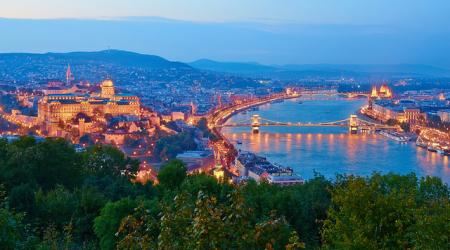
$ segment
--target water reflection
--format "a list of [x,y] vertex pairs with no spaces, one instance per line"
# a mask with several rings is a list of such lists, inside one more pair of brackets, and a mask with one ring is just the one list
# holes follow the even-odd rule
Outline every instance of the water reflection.
[[[413,143],[401,144],[378,135],[371,134],[349,135],[346,128],[331,128],[327,127],[317,128],[277,127],[262,127],[260,134],[252,134],[249,128],[224,128],[223,131],[226,136],[234,141],[238,140],[242,141],[242,145],[238,145],[239,149],[252,151],[266,156],[269,160],[293,167],[298,172],[306,178],[312,177],[316,171],[328,177],[332,177],[337,173],[343,173],[363,175],[368,175],[374,171],[385,172],[394,172],[403,174],[414,172],[420,176],[430,175],[442,177],[446,183],[450,183],[449,159],[438,154],[429,152],[424,149],[416,147]],[[359,107],[363,101],[343,101],[339,100],[322,102],[314,101],[305,101],[301,106],[295,100],[261,107],[257,113],[269,120],[299,122],[292,117],[310,122],[336,120],[346,117]],[[243,120],[256,112],[249,112],[245,115],[240,114],[232,118],[229,122]]]

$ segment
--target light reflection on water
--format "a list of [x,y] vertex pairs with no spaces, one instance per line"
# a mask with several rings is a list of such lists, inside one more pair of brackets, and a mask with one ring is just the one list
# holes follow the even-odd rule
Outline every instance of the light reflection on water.
[[[317,172],[331,178],[337,173],[368,175],[375,171],[387,173],[392,172],[404,174],[414,172],[420,176],[430,175],[441,177],[445,182],[450,183],[450,177],[449,158],[417,147],[412,143],[399,143],[381,136],[372,134],[352,135],[348,134],[346,128],[337,128],[323,127],[319,128],[279,127],[263,127],[260,134],[252,134],[249,128],[223,128],[223,133],[232,141],[242,140],[242,145],[236,145],[239,149],[251,151],[265,156],[270,160],[293,168],[305,178],[311,178]],[[231,118],[229,122],[244,120],[256,113],[267,119],[278,121],[305,122],[332,121],[346,118],[365,102],[362,100],[305,101],[299,105],[295,99],[282,103],[263,105],[260,110],[237,115]]]

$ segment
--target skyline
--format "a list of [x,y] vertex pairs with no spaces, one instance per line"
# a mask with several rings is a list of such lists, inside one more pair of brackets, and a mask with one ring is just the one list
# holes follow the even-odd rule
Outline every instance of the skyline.
[[218,61],[233,62],[256,62],[269,65],[298,64],[424,64],[450,68],[450,28],[446,24],[450,22],[450,18],[445,12],[450,3],[440,0],[434,0],[433,4],[423,1],[367,1],[363,3],[353,0],[337,1],[286,1],[281,5],[275,1],[226,1],[158,1],[135,0],[131,6],[128,1],[113,1],[97,0],[95,5],[90,1],[82,0],[75,3],[51,0],[43,1],[20,0],[15,2],[3,1],[0,13],[0,28],[3,38],[0,42],[0,52],[50,52],[95,51],[111,48],[161,56],[170,60],[189,62],[204,58]]

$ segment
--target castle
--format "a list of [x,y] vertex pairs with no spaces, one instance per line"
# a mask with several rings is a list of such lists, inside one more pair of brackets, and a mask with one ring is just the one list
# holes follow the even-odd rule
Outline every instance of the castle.
[[116,116],[123,115],[133,115],[138,116],[140,113],[140,101],[137,96],[124,94],[116,94],[113,81],[108,79],[102,82],[100,86],[101,90],[100,93],[82,94],[73,93],[55,94],[47,94],[38,102],[38,119],[44,126],[50,136],[58,136],[58,124],[62,123],[79,122],[75,120],[86,119],[78,117],[93,117],[91,118],[103,117],[106,115]]

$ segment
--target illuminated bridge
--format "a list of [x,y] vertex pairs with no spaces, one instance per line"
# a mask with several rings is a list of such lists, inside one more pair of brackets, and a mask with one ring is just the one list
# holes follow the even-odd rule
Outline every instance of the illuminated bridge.
[[358,118],[355,114],[346,119],[336,121],[324,122],[313,123],[309,122],[284,122],[274,121],[263,118],[258,115],[253,115],[250,120],[245,120],[237,122],[218,125],[219,128],[224,127],[251,127],[253,133],[259,133],[260,127],[271,127],[269,126],[278,127],[339,127],[348,127],[350,133],[356,133],[360,130],[361,131],[377,130],[386,129],[392,129],[396,130],[399,128],[396,126],[391,126],[372,122]]

